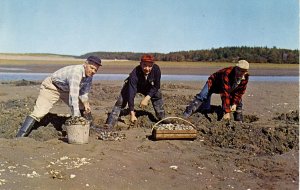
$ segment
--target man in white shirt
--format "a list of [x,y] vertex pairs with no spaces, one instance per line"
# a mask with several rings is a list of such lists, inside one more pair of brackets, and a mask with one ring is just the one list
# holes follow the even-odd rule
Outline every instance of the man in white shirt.
[[93,76],[98,70],[101,65],[101,59],[95,56],[89,56],[83,65],[77,65],[67,66],[60,69],[55,72],[44,80],[41,85],[39,95],[37,99],[36,104],[32,113],[28,116],[26,118],[22,126],[17,133],[17,137],[23,137],[28,135],[33,126],[36,121],[40,121],[50,110],[57,101],[61,99],[71,108],[72,117],[77,117],[81,116],[80,110],[89,113],[91,109],[89,103],[88,98],[88,94],[91,88]]

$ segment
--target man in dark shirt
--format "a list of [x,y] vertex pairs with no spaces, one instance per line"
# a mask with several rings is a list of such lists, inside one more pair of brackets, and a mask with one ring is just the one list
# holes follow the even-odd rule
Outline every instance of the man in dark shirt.
[[205,108],[206,107],[210,108],[210,101],[212,93],[220,94],[222,102],[222,106],[224,114],[223,119],[230,120],[230,113],[234,111],[234,121],[243,121],[242,110],[242,97],[246,90],[247,85],[249,78],[248,70],[249,68],[249,63],[244,60],[240,60],[235,67],[229,67],[222,69],[211,75],[201,91],[201,92],[196,95],[194,99],[186,109],[182,117],[187,118],[190,116],[201,107]]
[[154,63],[154,56],[146,54],[141,57],[140,65],[139,65],[133,69],[128,78],[127,78],[116,103],[106,122],[105,127],[106,128],[112,129],[116,124],[121,111],[121,109],[125,108],[128,103],[130,114],[130,121],[134,123],[137,119],[134,109],[134,99],[136,94],[139,93],[143,94],[145,96],[140,103],[140,107],[144,107],[148,105],[149,100],[151,100],[156,116],[160,120],[165,117],[164,105],[160,89],[160,85],[161,73],[159,66]]

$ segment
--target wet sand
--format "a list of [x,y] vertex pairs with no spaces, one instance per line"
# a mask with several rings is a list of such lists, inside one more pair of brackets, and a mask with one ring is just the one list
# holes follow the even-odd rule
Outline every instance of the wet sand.
[[[64,123],[68,117],[69,109],[63,102],[58,102],[48,115],[39,123],[27,138],[14,138],[25,117],[32,111],[39,89],[40,82],[18,81],[14,82],[0,82],[0,139],[1,143],[0,168],[0,189],[68,189],[202,189],[299,189],[299,173],[298,169],[299,161],[299,84],[294,82],[250,82],[243,98],[245,122],[241,123],[232,121],[228,123],[220,120],[221,103],[219,95],[212,95],[212,110],[208,113],[196,113],[188,119],[194,125],[197,132],[197,139],[193,141],[185,140],[165,140],[157,141],[151,140],[152,126],[157,122],[151,104],[143,111],[137,106],[141,96],[136,97],[136,109],[138,116],[138,122],[134,125],[130,125],[128,115],[121,115],[117,128],[120,135],[125,135],[125,139],[110,141],[99,140],[95,130],[91,130],[88,144],[81,145],[67,144]],[[185,107],[193,97],[203,86],[205,82],[162,81],[162,89],[167,115],[180,117]],[[93,86],[90,97],[95,126],[99,128],[104,124],[108,114],[111,110],[121,89],[122,81],[97,81]],[[52,72],[66,65],[66,61],[79,64],[78,60],[60,57],[52,58],[29,57],[24,62],[24,56],[20,62],[6,65],[0,62],[2,67],[20,67],[25,68],[32,72]],[[218,70],[220,66],[192,66],[185,68],[181,65],[161,64],[162,74],[195,74],[208,75]],[[298,68],[255,68],[249,73],[253,75],[299,76]],[[108,64],[97,73],[129,73],[137,63]],[[1,59],[18,60],[15,56]],[[30,64],[32,60],[36,60],[35,64]],[[41,60],[48,64],[39,64]]]
[[[137,96],[136,109],[139,117],[136,125],[130,126],[128,115],[122,115],[117,127],[119,134],[124,134],[127,138],[114,141],[100,141],[96,132],[92,130],[88,144],[80,145],[67,144],[63,127],[66,116],[61,114],[69,114],[69,108],[62,102],[58,103],[30,135],[26,138],[15,139],[14,137],[25,117],[33,108],[34,102],[38,94],[39,84],[13,83],[0,84],[0,113],[0,140],[2,153],[0,157],[0,189],[31,189],[183,189],[299,189],[299,174],[298,170],[299,160],[299,111],[299,83],[277,82],[250,82],[244,97],[244,107],[245,123],[239,123],[232,121],[228,123],[219,120],[220,114],[220,100],[219,95],[212,95],[212,111],[206,114],[196,113],[188,120],[195,125],[198,132],[197,139],[193,141],[185,140],[168,140],[154,141],[148,138],[151,134],[151,128],[156,122],[151,104],[144,110],[138,109],[138,101],[143,97]],[[203,86],[205,82],[185,82],[163,81],[162,90],[165,102],[165,108],[168,116],[180,116],[186,106],[193,97]],[[121,89],[122,81],[100,81],[94,84],[90,96],[94,122],[99,128],[103,125]]]

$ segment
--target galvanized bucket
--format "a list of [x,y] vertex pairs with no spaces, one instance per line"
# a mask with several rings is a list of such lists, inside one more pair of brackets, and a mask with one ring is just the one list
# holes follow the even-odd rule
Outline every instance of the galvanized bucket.
[[78,124],[74,125],[70,125],[66,126],[67,135],[68,141],[68,143],[73,144],[87,144],[89,139],[89,131],[90,125],[88,124],[84,125]]

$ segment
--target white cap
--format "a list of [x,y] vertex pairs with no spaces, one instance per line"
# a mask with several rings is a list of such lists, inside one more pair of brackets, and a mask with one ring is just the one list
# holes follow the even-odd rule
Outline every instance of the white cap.
[[240,69],[244,69],[248,70],[249,68],[249,63],[245,60],[241,60],[237,62],[239,63],[236,64],[236,66],[242,68]]

